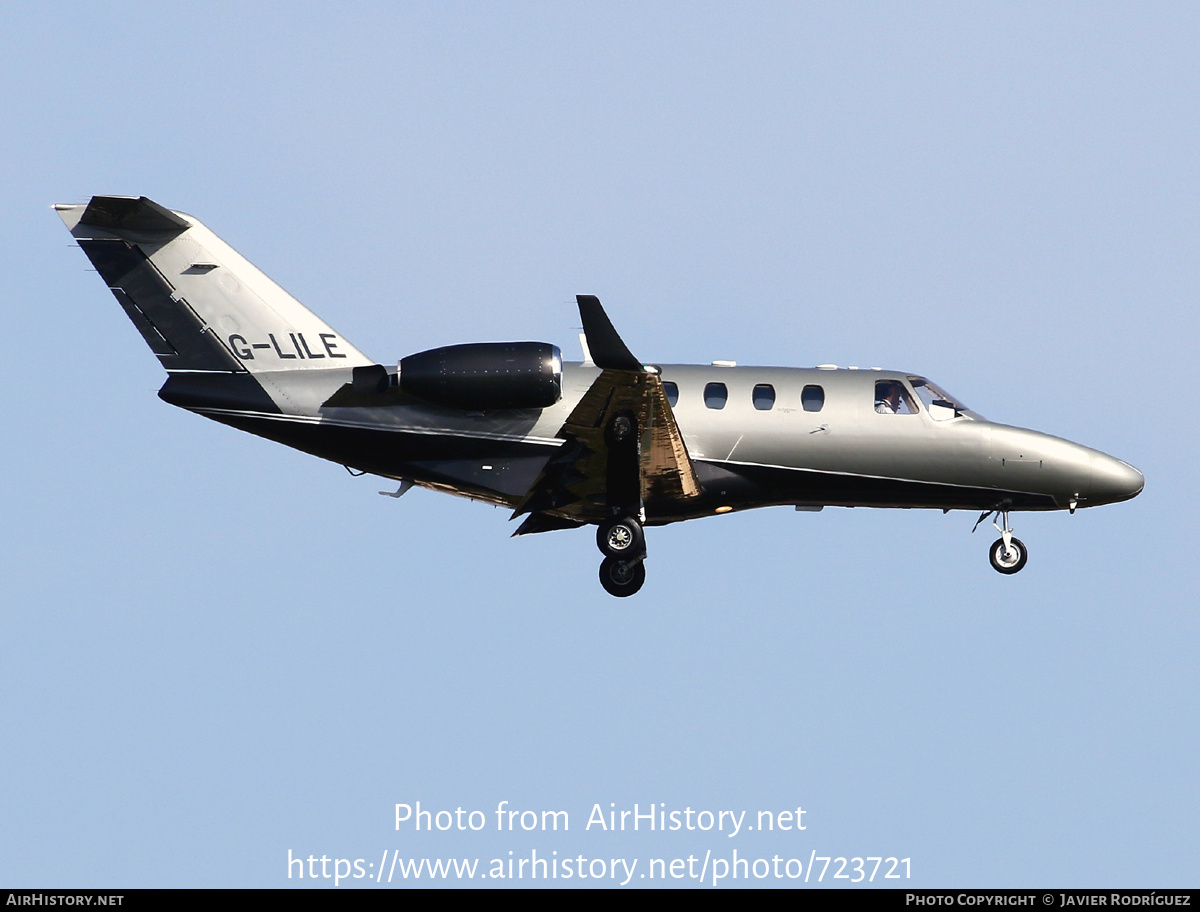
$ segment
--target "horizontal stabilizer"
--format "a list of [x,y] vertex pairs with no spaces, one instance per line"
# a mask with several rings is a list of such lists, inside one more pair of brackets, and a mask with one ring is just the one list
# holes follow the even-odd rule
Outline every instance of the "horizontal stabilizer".
[[186,220],[144,196],[135,198],[129,197],[93,196],[80,220],[80,224],[115,232],[122,231],[145,233],[164,233],[173,235],[181,233],[190,227]]

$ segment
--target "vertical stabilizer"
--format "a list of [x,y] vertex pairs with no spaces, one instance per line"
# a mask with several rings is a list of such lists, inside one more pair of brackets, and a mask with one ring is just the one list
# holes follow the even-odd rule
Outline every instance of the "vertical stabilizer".
[[197,220],[186,214],[169,210],[144,197],[94,196],[87,205],[58,205],[54,207],[155,355],[168,371],[262,372],[292,370],[346,369],[373,363],[351,344]]

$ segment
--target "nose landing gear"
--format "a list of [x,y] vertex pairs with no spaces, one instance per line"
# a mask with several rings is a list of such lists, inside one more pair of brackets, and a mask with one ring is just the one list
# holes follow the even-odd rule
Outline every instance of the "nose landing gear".
[[1008,575],[1015,574],[1025,567],[1028,557],[1028,551],[1023,542],[1013,536],[1009,523],[1009,510],[1002,509],[985,511],[978,519],[975,528],[986,518],[994,514],[1002,519],[1003,526],[993,520],[993,525],[1002,536],[991,545],[989,552],[989,559],[992,566],[997,572]]
[[1012,537],[1009,532],[1007,544],[1003,537],[994,542],[989,552],[989,559],[994,569],[1003,574],[1013,574],[1019,572],[1026,564],[1028,553],[1023,543],[1018,539]]

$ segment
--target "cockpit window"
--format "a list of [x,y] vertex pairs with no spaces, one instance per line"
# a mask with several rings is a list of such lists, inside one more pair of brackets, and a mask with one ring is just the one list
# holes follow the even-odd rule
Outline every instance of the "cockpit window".
[[908,391],[901,382],[893,380],[880,380],[875,383],[875,411],[880,414],[896,415],[901,414],[917,414],[917,409]]
[[930,416],[935,420],[945,420],[960,417],[960,413],[966,407],[923,377],[908,377],[918,396],[924,404]]

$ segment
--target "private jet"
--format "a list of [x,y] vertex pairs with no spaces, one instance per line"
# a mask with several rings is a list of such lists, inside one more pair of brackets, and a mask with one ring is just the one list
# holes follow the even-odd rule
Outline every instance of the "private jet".
[[1078,509],[1128,500],[1143,490],[1143,474],[1119,459],[1058,437],[989,421],[923,375],[822,364],[812,368],[750,367],[720,360],[707,365],[647,364],[631,353],[595,296],[577,295],[584,359],[564,363],[559,347],[545,342],[477,342],[434,348],[384,364],[369,358],[194,218],[141,197],[93,196],[88,203],[53,207],[168,375],[158,395],[169,404],[343,465],[354,474],[370,473],[397,482],[396,498],[416,485],[507,508],[521,521],[515,536],[595,525],[602,587],[616,597],[632,596],[645,583],[646,528],[760,507],[787,505],[808,512],[834,506],[978,510],[976,525],[991,517],[999,536],[989,549],[990,563],[1004,575],[1024,568],[1029,552],[1010,527],[1010,512]]

